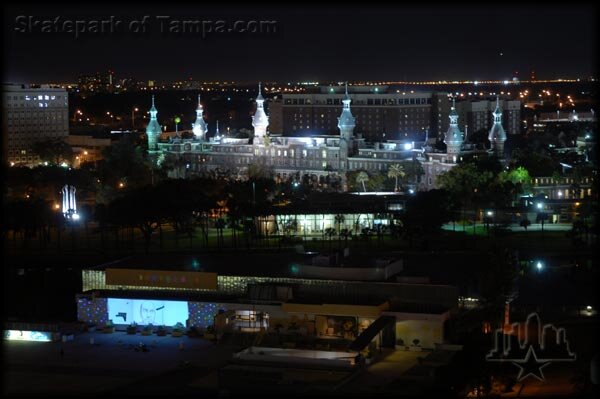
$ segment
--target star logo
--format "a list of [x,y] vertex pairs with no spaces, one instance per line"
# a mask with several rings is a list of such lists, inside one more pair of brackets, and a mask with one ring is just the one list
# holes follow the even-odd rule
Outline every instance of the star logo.
[[546,381],[542,370],[552,362],[574,362],[577,356],[570,349],[569,342],[566,337],[566,329],[558,328],[551,324],[542,325],[539,316],[534,312],[527,317],[526,323],[514,323],[495,330],[495,342],[494,347],[486,356],[486,361],[493,362],[509,362],[520,368],[517,380],[521,381],[531,376],[541,381]]
[[533,347],[531,345],[527,352],[525,359],[519,362],[511,362],[516,365],[520,370],[516,380],[521,381],[530,376],[536,378],[541,381],[545,380],[542,369],[551,363],[548,361],[542,361],[538,360],[537,356]]

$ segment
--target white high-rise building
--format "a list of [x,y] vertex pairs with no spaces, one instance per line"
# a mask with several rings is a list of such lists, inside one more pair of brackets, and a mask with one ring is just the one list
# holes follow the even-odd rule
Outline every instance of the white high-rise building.
[[66,89],[54,88],[43,85],[38,88],[27,85],[5,84],[3,88],[3,97],[2,106],[4,161],[10,164],[20,164],[28,166],[33,166],[39,164],[40,160],[31,150],[34,143],[50,139],[67,138],[69,132],[68,95]]

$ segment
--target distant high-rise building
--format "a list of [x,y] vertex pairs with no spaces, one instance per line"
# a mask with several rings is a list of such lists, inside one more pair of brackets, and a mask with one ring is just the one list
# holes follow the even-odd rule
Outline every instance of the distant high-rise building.
[[3,116],[3,130],[4,158],[5,162],[32,166],[39,163],[39,158],[31,152],[33,144],[37,142],[55,138],[65,138],[69,135],[68,96],[66,89],[56,88],[51,88],[45,85],[37,88],[26,85],[3,85],[3,100],[2,104]]
[[[349,93],[356,119],[356,132],[369,141],[402,140],[406,139],[417,140],[427,136],[436,137],[448,128],[449,101],[446,93],[426,92],[389,92],[387,86],[349,86]],[[272,133],[289,135],[333,134],[337,133],[337,116],[345,94],[338,86],[322,86],[319,93],[288,94],[284,92],[281,97],[271,102],[269,106],[269,115],[271,119],[270,129]]]

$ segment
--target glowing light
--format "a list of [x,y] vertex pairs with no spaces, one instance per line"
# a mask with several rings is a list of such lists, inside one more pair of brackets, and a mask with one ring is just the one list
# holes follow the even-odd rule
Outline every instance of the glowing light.
[[31,331],[15,330],[4,330],[4,340],[24,341],[45,342],[51,342],[52,333],[50,332]]
[[543,268],[543,263],[541,261],[537,261],[536,263],[536,267],[538,271],[541,271]]
[[411,150],[412,148],[412,144],[410,143],[405,143],[404,145],[404,149],[407,150]]
[[487,216],[493,216],[493,212],[491,211],[487,211]]
[[538,209],[542,209],[543,208],[543,204],[541,203],[537,203],[537,207]]
[[75,212],[72,216],[73,221],[74,220],[78,220],[80,219],[80,215],[76,213]]
[[65,168],[69,166],[68,165],[67,163],[63,161],[60,165],[60,166]]

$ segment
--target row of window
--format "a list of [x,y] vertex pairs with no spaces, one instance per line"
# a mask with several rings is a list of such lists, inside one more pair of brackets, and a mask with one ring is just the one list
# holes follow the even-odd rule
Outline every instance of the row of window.
[[[15,96],[17,95],[13,96],[12,95],[12,100],[23,100],[27,101],[36,100],[59,100],[63,98],[61,95],[55,96],[57,95],[32,95],[34,96],[28,95]],[[11,96],[7,96],[6,98],[7,100],[11,100]]]
[[[534,178],[535,185],[536,184],[571,184],[576,183],[576,179],[572,178],[564,178],[560,180],[562,181],[556,181],[554,178],[550,177],[544,177],[540,178]],[[590,179],[589,177],[585,177],[581,179],[581,183],[588,184],[590,183]]]
[[[365,101],[363,100],[356,100],[351,103],[354,105],[420,105],[431,104],[431,98],[415,98],[399,99],[377,98],[370,98]],[[284,99],[284,105],[311,105],[313,104],[311,99]],[[338,98],[330,98],[325,100],[325,104],[330,105],[342,105],[342,99]],[[322,103],[320,100],[314,103],[317,105]]]

